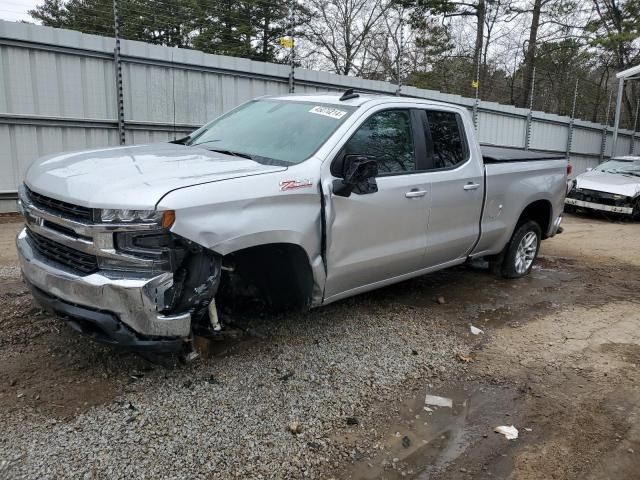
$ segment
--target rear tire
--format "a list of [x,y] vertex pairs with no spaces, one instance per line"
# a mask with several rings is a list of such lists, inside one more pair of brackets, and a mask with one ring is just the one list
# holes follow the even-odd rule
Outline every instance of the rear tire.
[[538,254],[541,241],[541,229],[537,222],[533,221],[527,221],[517,227],[511,239],[505,249],[501,269],[501,274],[506,278],[519,278],[525,276],[531,271],[534,261]]

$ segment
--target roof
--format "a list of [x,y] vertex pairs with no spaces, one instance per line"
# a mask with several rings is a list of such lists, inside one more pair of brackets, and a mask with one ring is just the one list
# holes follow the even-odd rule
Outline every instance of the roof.
[[634,161],[640,161],[640,156],[634,155],[625,155],[621,156],[616,156],[610,159],[615,160]]
[[621,71],[616,74],[616,78],[621,79],[619,78],[624,78],[626,79],[640,73],[640,65],[634,67],[632,67],[628,69]]
[[448,103],[412,97],[407,97],[388,95],[382,95],[356,92],[360,96],[347,100],[341,101],[340,98],[344,92],[326,93],[294,94],[274,96],[268,96],[268,98],[279,99],[294,101],[299,101],[351,106],[358,107],[368,103],[372,103],[376,104],[389,102],[414,103],[418,103],[433,106],[451,106],[456,104]]

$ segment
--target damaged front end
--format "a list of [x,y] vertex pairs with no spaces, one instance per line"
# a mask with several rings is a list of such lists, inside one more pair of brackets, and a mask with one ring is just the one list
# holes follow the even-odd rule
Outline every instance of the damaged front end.
[[565,200],[565,210],[578,209],[586,209],[628,215],[638,216],[640,213],[640,198],[628,196],[623,194],[613,193],[583,188],[579,188],[574,180],[571,185]]
[[167,212],[97,210],[69,204],[23,188],[20,192],[19,207],[25,218],[25,227],[16,240],[23,275],[39,303],[65,320],[71,327],[101,343],[155,352],[178,352],[187,345],[195,328],[206,328],[210,325],[208,312],[221,280],[221,257],[169,231],[172,221]]

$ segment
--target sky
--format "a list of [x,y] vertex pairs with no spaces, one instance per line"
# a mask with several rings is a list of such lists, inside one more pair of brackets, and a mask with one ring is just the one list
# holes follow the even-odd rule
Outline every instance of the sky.
[[43,0],[0,0],[0,19],[12,21],[20,21],[22,20],[34,22],[34,20],[29,16],[27,12],[32,9],[38,4],[43,3]]

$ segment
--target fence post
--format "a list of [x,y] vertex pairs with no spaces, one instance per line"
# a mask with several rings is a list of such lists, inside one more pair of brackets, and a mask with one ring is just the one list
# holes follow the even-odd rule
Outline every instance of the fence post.
[[481,54],[478,54],[476,69],[476,76],[475,81],[471,84],[475,89],[475,98],[473,108],[473,120],[474,128],[478,131],[478,118],[479,96],[479,83]]
[[295,40],[294,35],[295,31],[294,10],[294,0],[290,0],[289,7],[290,36],[291,40],[290,59],[290,69],[288,81],[289,87],[289,93],[295,93],[295,79],[294,75],[295,71]]
[[612,141],[612,148],[611,157],[614,157],[616,154],[618,135],[619,129],[620,117],[622,105],[622,97],[624,94],[624,85],[625,77],[619,78],[618,89],[616,100],[616,108],[614,118],[614,129]]
[[404,40],[403,35],[404,22],[403,24],[404,11],[402,6],[398,7],[399,18],[400,38],[399,43],[397,63],[397,87],[395,95],[400,97],[402,85],[401,76],[403,61],[402,63],[403,51],[403,44]]
[[125,132],[124,109],[123,91],[122,68],[120,57],[120,44],[119,29],[118,6],[118,0],[113,0],[114,32],[115,41],[114,56],[114,61],[116,73],[116,88],[117,104],[118,126],[119,141],[120,145],[125,145]]
[[573,138],[573,134],[575,115],[576,103],[577,99],[578,87],[578,79],[576,79],[573,100],[572,109],[569,126],[567,139],[566,152],[566,156],[568,157],[570,156]]
[[532,124],[533,118],[532,113],[535,82],[536,67],[534,66],[532,73],[532,80],[530,96],[530,100],[529,111],[527,115],[526,124],[525,150],[529,150],[530,145]]
[[629,152],[630,156],[634,154],[635,146],[635,137],[637,125],[639,109],[640,105],[640,97],[637,101],[634,118],[634,122],[633,129],[631,137]]
[[604,123],[602,134],[600,153],[600,162],[603,161],[606,149],[607,138],[608,130],[608,126],[610,110],[612,98],[613,91],[611,89],[607,106],[605,125]]

